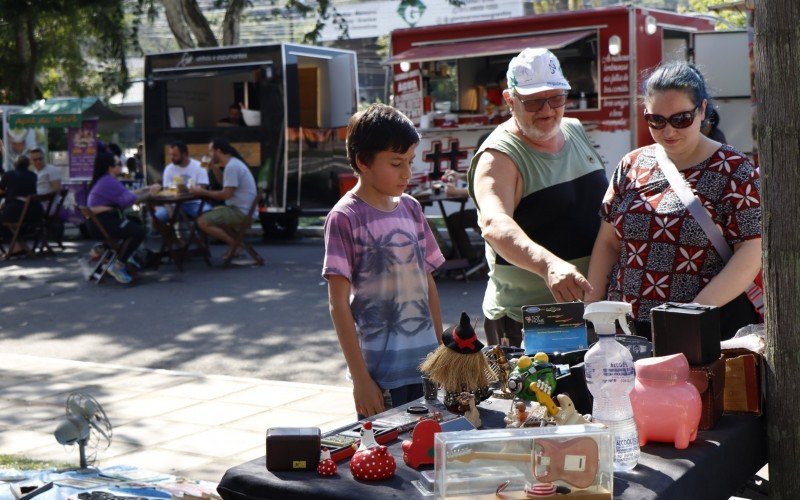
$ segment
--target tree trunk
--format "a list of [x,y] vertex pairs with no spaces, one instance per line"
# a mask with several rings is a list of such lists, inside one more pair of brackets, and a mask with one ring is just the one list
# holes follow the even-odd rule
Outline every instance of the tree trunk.
[[761,167],[764,270],[766,293],[767,346],[766,350],[768,391],[767,414],[771,499],[800,499],[800,397],[797,390],[797,375],[800,371],[800,239],[794,223],[800,219],[800,205],[797,201],[797,187],[800,183],[800,86],[796,75],[800,66],[800,40],[796,23],[800,16],[800,3],[795,0],[757,0],[755,14],[755,53],[756,91],[758,98],[758,126],[759,162]]
[[165,9],[165,14],[169,27],[181,49],[186,49],[196,47],[191,36],[191,32],[185,22],[184,19],[181,0],[160,0]]
[[21,70],[21,77],[18,81],[17,90],[19,101],[26,104],[37,98],[36,85],[36,72],[38,65],[38,48],[35,36],[35,21],[29,16],[24,14],[18,18],[19,22],[16,37],[16,51]]
[[223,20],[223,45],[227,46],[234,45],[238,45],[240,40],[240,22],[241,14],[246,5],[246,0],[230,0],[230,1]]
[[215,47],[219,45],[215,36],[209,25],[207,20],[201,12],[196,0],[182,0],[184,19],[191,30],[199,47]]

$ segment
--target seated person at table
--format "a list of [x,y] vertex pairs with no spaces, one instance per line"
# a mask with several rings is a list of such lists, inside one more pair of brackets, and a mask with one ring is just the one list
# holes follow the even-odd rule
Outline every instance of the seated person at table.
[[[25,203],[25,198],[36,194],[36,184],[37,178],[35,174],[29,170],[30,161],[27,156],[21,155],[14,161],[14,170],[5,173],[0,180],[0,195],[4,196],[5,202],[0,209],[0,222],[16,223],[22,214]],[[24,225],[28,226],[33,222],[42,219],[43,211],[41,204],[37,202],[31,202],[25,217]],[[0,223],[0,239],[9,244],[13,236],[11,229]],[[12,255],[24,253],[26,249],[25,243],[19,240],[15,244],[14,248],[10,249]]]
[[[197,185],[190,188],[193,193],[215,200],[224,201],[225,205],[217,206],[197,218],[198,228],[204,233],[225,243],[230,247],[223,257],[225,261],[232,259],[236,249],[236,242],[222,226],[240,224],[245,221],[246,217],[257,194],[257,189],[254,177],[238,152],[226,139],[218,138],[212,141],[209,146],[212,172],[222,183],[223,187],[221,191],[212,191]],[[220,173],[220,165],[224,167]]]
[[[453,245],[457,248],[460,256],[467,259],[472,265],[478,265],[483,258],[483,251],[478,247],[473,246],[466,228],[471,228],[476,234],[481,235],[481,230],[478,223],[478,216],[476,208],[455,211],[447,216],[447,221],[453,241]],[[467,181],[467,173],[448,170],[443,174],[442,179],[445,183],[444,188],[447,198],[467,198],[469,194],[467,188],[458,186],[458,181]]]
[[[128,190],[117,178],[122,173],[122,165],[119,158],[110,153],[99,153],[95,158],[94,167],[87,204],[110,237],[123,240],[117,261],[109,267],[108,271],[119,283],[129,283],[133,280],[126,270],[126,263],[145,238],[145,230],[141,222],[133,217],[126,217],[123,211],[137,202],[145,199],[159,190],[159,185],[145,187],[133,192]],[[94,238],[103,239],[102,233],[91,222],[87,222],[87,227]]]
[[419,202],[404,192],[411,176],[411,165],[419,137],[411,121],[396,109],[382,104],[374,104],[350,118],[347,134],[347,157],[358,178],[356,186],[345,194],[329,213],[325,225],[325,253],[322,275],[328,281],[329,309],[352,380],[355,406],[359,416],[371,416],[423,396],[419,363],[441,343],[442,328],[439,299],[432,272],[444,263],[444,259],[427,224]]
[[234,103],[229,106],[228,111],[228,116],[219,120],[217,123],[217,126],[246,126],[242,114],[241,109],[241,105],[237,103]]
[[[203,168],[198,161],[189,157],[188,149],[185,143],[181,141],[176,141],[169,145],[170,156],[171,162],[166,168],[163,175],[162,185],[166,189],[172,187],[174,182],[178,176],[182,177],[182,181],[186,186],[197,185],[203,187],[208,186],[209,182],[208,172]],[[196,218],[201,204],[200,200],[184,202],[180,209],[191,219]],[[169,212],[166,206],[157,206],[155,213],[155,217],[161,221],[166,221],[169,217]]]

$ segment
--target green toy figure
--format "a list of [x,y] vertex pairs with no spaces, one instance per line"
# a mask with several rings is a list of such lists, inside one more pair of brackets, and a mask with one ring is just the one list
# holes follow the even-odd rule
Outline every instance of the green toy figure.
[[549,395],[554,393],[556,385],[556,381],[553,364],[549,363],[549,356],[543,352],[537,352],[533,358],[526,356],[522,356],[517,363],[516,368],[509,378],[507,385],[509,391],[516,394],[520,399],[539,402],[534,392],[530,388],[531,384],[541,380],[546,383],[550,388]]

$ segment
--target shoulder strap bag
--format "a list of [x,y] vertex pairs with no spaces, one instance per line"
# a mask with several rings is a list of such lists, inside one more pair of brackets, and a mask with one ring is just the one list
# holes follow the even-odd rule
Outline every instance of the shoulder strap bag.
[[[732,256],[733,252],[725,239],[721,229],[716,225],[698,197],[693,192],[674,164],[668,157],[662,147],[656,145],[655,149],[657,162],[673,190],[695,220],[703,230],[720,256],[727,263]],[[765,312],[764,295],[761,270],[755,280],[746,290],[747,296],[762,320]]]

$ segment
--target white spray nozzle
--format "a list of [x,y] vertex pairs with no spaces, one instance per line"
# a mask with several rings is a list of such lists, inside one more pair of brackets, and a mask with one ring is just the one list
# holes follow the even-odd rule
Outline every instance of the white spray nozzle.
[[632,335],[627,324],[626,315],[631,313],[632,309],[631,305],[625,302],[609,301],[602,301],[593,303],[586,306],[583,318],[591,322],[594,326],[595,330],[598,335],[612,335],[616,333],[615,320],[619,320],[619,323],[622,329],[626,334]]

